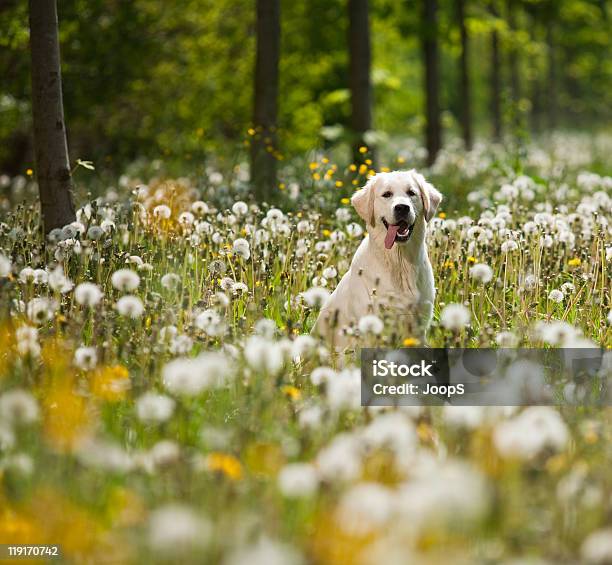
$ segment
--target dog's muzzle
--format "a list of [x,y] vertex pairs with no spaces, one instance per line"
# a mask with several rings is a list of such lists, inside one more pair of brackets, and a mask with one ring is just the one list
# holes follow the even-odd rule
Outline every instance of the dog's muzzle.
[[408,224],[407,220],[401,220],[394,224],[390,224],[382,217],[382,222],[387,231],[384,242],[386,249],[391,249],[395,243],[403,243],[408,241],[412,234],[416,220],[412,224]]

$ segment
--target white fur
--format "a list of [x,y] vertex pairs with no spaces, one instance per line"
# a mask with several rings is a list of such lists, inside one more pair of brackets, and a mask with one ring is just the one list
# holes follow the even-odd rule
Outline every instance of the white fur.
[[[368,234],[357,250],[349,269],[319,314],[313,332],[320,334],[336,349],[342,350],[351,345],[351,338],[346,333],[345,328],[352,323],[356,325],[361,317],[367,314],[380,314],[381,308],[392,313],[402,327],[403,337],[414,336],[424,342],[427,330],[431,320],[435,295],[434,278],[425,243],[427,223],[433,216],[443,196],[415,170],[379,173],[372,177],[365,186],[353,195],[352,203],[359,215],[366,221]],[[410,222],[414,222],[414,228],[411,236],[407,242],[396,242],[390,250],[385,249],[384,242],[387,231],[382,221],[383,217],[389,224],[394,223],[393,208],[398,204],[407,204],[411,206]]]

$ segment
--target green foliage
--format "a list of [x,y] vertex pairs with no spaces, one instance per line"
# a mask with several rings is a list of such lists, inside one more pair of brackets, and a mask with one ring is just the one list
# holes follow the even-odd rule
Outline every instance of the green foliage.
[[[94,160],[99,169],[118,168],[140,157],[204,165],[211,154],[244,147],[251,118],[254,47],[254,4],[246,0],[107,1],[61,0],[59,7],[65,106],[71,155]],[[610,2],[590,0],[524,0],[515,3],[516,29],[510,29],[506,2],[467,1],[467,25],[470,36],[473,109],[476,131],[490,132],[490,33],[494,29],[500,33],[504,89],[509,83],[507,59],[512,49],[518,53],[522,99],[516,108],[506,102],[507,119],[518,110],[523,117],[531,116],[534,127],[546,111],[550,30],[556,63],[560,126],[600,124],[609,118],[612,105],[609,20]],[[311,148],[345,140],[351,101],[348,89],[347,6],[344,0],[282,1],[279,124],[280,151],[285,158],[302,154]],[[374,0],[369,4],[373,50],[374,128],[390,135],[419,136],[423,125],[423,95],[420,35],[422,29],[420,1]],[[27,3],[9,0],[0,10],[0,69],[3,79],[0,89],[0,168],[16,174],[33,163],[30,145],[29,70]],[[459,113],[457,60],[460,48],[454,1],[439,1],[439,34],[442,78],[441,89],[445,128],[454,130]]]

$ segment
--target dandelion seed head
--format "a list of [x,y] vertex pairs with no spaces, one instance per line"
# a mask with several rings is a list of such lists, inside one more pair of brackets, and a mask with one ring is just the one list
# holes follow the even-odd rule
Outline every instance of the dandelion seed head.
[[137,273],[129,269],[119,269],[112,274],[111,281],[113,287],[118,290],[124,292],[132,292],[137,289],[140,283],[140,278]]
[[172,417],[175,406],[175,401],[170,397],[152,392],[146,392],[136,400],[136,412],[139,420],[146,423],[162,423],[167,421]]
[[461,304],[449,304],[445,306],[440,315],[441,325],[445,328],[452,331],[459,331],[469,325],[471,320],[471,315],[469,310]]
[[134,319],[140,318],[144,312],[144,305],[141,299],[133,295],[125,295],[118,299],[115,306],[117,311],[120,315]]
[[155,550],[168,553],[172,553],[205,546],[209,543],[212,533],[212,526],[209,520],[192,509],[186,506],[174,504],[169,504],[153,511],[150,517],[148,538],[150,546]]
[[485,284],[491,281],[493,277],[493,270],[487,265],[482,263],[478,263],[473,265],[470,269],[470,276],[475,280],[480,283]]

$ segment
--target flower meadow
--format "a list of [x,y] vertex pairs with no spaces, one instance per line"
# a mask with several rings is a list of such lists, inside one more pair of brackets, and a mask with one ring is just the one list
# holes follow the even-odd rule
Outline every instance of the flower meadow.
[[[209,166],[203,176],[172,179],[158,173],[125,174],[117,184],[82,202],[76,222],[43,238],[38,228],[38,213],[28,197],[34,183],[27,178],[0,178],[3,191],[0,241],[0,543],[60,544],[66,562],[163,562],[265,565],[319,563],[612,563],[612,412],[605,407],[440,407],[361,408],[358,356],[336,355],[309,333],[320,307],[350,265],[350,258],[365,234],[363,224],[349,205],[350,193],[375,172],[371,164],[342,166],[318,152],[304,165],[288,165],[280,189],[286,205],[275,207],[251,203],[242,165],[228,172]],[[612,180],[598,156],[610,155],[612,140],[565,137],[515,153],[503,147],[478,146],[468,154],[450,145],[426,175],[446,197],[438,217],[429,224],[428,244],[438,291],[428,345],[454,347],[610,347],[612,343],[611,281],[612,269]],[[414,336],[402,335],[390,315],[368,315],[346,330],[362,344],[395,347],[420,345]],[[390,168],[419,165],[423,149],[398,145],[387,148]]]

